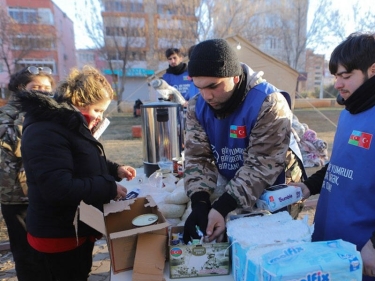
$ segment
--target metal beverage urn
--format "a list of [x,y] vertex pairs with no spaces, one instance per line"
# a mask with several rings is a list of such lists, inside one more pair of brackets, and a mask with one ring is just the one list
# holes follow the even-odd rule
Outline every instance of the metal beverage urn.
[[160,99],[156,102],[144,103],[141,108],[143,152],[144,174],[148,177],[154,172],[159,169],[158,162],[165,159],[171,160],[176,157],[179,157],[183,146],[184,123],[182,106],[179,104]]

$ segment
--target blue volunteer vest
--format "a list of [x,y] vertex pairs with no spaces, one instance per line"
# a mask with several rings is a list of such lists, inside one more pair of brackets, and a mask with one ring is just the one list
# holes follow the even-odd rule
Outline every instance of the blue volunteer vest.
[[347,110],[343,110],[340,116],[337,130],[335,136],[331,159],[326,173],[319,199],[315,216],[315,230],[313,234],[313,241],[340,239],[345,240],[357,245],[357,250],[361,250],[364,245],[369,239],[375,229],[375,168],[374,164],[375,154],[375,106],[367,111],[354,115],[350,114]]
[[[264,82],[257,85],[250,90],[245,99],[235,112],[223,119],[219,119],[215,118],[214,114],[208,105],[201,96],[198,97],[196,107],[196,117],[206,132],[208,136],[215,159],[215,163],[221,175],[230,181],[234,176],[237,171],[243,164],[243,153],[249,144],[250,133],[256,122],[262,104],[267,96],[272,93],[279,91],[271,84]],[[285,176],[279,178],[276,184],[285,182]]]
[[182,95],[186,99],[188,92],[189,94],[189,89],[192,84],[193,84],[192,80],[189,76],[187,71],[186,71],[179,75],[175,75],[170,73],[166,73],[163,75],[163,79],[171,86],[175,87]]

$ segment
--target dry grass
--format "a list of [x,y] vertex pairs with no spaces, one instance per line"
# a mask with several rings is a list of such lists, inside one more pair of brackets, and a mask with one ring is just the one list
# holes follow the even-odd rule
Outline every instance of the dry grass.
[[101,137],[100,140],[104,147],[107,158],[113,161],[118,163],[132,166],[139,169],[143,164],[143,148],[142,139],[132,137],[132,126],[137,125],[141,125],[141,118],[135,118],[132,114],[128,113],[115,113],[108,116],[110,124],[106,130]]

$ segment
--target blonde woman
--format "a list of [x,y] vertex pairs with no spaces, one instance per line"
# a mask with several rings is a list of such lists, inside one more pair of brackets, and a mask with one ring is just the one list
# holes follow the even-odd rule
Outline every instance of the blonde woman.
[[[44,280],[74,281],[87,280],[92,267],[92,252],[95,241],[101,234],[75,218],[78,206],[81,201],[101,209],[104,203],[124,197],[127,192],[126,188],[115,182],[125,178],[131,181],[136,175],[135,169],[128,166],[121,166],[106,159],[103,147],[93,136],[92,132],[101,120],[113,97],[113,91],[110,85],[103,75],[93,67],[86,66],[81,70],[73,69],[65,80],[60,83],[56,90],[55,99],[50,99],[38,92],[21,92],[17,96],[23,111],[26,111],[21,149],[29,188],[29,205],[27,216],[28,241],[31,246],[42,259],[45,270]],[[75,220],[78,226],[72,225]]]

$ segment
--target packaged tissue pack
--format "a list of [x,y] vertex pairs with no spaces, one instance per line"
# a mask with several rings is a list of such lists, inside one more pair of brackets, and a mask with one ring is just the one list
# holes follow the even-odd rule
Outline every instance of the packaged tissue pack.
[[361,257],[354,244],[341,240],[337,240],[317,242],[311,242],[311,238],[314,228],[308,224],[306,216],[303,220],[295,220],[284,210],[272,215],[237,218],[227,223],[227,234],[231,243],[232,265],[232,273],[235,281],[340,281],[344,280],[357,281],[362,280],[362,262]]
[[289,186],[285,184],[271,186],[265,190],[257,201],[256,203],[258,208],[266,210],[273,212],[294,203],[298,202],[303,197],[301,188],[296,186]]
[[259,264],[248,258],[248,253],[260,253],[255,256],[259,256],[275,246],[283,246],[295,243],[299,243],[310,242],[313,231],[313,226],[308,225],[307,217],[302,220],[295,220],[290,216],[288,212],[284,211],[279,213],[264,216],[244,217],[235,219],[227,222],[227,234],[231,243],[232,265],[232,270],[234,281],[245,281],[262,280],[257,279],[260,273]]
[[324,280],[339,281],[343,280],[358,281],[362,281],[362,262],[360,253],[356,249],[354,244],[341,240],[333,240],[331,241],[323,241],[319,242],[303,243],[296,245],[285,245],[281,248],[275,250],[271,250],[261,256],[257,256],[249,250],[248,254],[248,258],[255,261],[254,266],[258,266],[260,271],[259,278],[249,280],[285,281],[296,280]]

